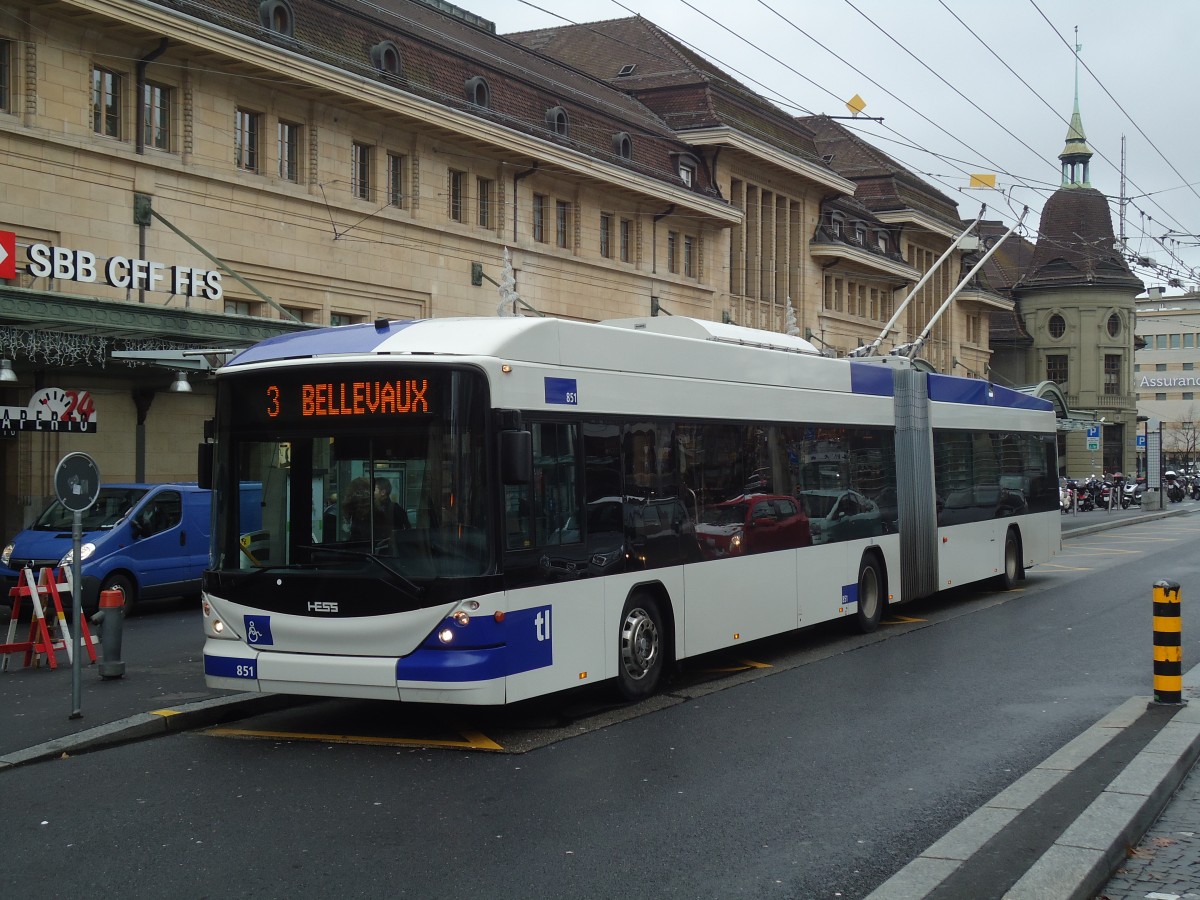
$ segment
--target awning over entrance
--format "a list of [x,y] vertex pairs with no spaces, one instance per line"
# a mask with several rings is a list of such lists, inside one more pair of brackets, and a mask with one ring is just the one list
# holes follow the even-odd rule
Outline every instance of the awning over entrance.
[[69,294],[0,286],[0,356],[55,365],[87,365],[103,367],[112,361],[112,350],[180,349],[214,347],[241,349],[264,339],[314,327],[302,323],[277,319],[266,319],[169,307],[155,304],[106,300]]

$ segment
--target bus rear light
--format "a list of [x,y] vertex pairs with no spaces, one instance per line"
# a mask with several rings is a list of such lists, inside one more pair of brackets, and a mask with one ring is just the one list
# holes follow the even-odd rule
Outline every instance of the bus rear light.
[[454,632],[449,628],[444,628],[438,633],[438,637],[441,642],[448,644],[452,642],[454,638]]
[[493,618],[495,622],[499,623],[503,622],[505,618],[505,612],[498,610],[493,613]]

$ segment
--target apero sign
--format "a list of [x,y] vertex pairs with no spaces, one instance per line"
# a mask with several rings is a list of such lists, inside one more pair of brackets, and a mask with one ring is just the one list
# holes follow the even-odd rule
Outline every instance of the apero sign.
[[34,393],[26,407],[16,407],[0,406],[0,434],[10,435],[15,432],[32,431],[68,433],[93,433],[97,431],[98,418],[93,400],[89,391],[57,388],[44,388]]
[[102,260],[89,251],[36,243],[28,246],[26,271],[35,278],[49,278],[87,283],[94,283],[101,280],[112,287],[123,289],[162,291],[189,297],[196,297],[211,300],[222,300],[223,292],[220,272],[183,266],[171,266],[153,261],[115,256]]

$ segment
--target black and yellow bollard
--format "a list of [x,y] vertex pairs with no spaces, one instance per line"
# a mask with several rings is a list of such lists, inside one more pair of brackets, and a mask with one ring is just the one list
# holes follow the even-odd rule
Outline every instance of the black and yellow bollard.
[[1154,583],[1153,611],[1154,675],[1154,700],[1155,704],[1178,705],[1183,704],[1182,695],[1182,641],[1180,591],[1179,583],[1164,581]]

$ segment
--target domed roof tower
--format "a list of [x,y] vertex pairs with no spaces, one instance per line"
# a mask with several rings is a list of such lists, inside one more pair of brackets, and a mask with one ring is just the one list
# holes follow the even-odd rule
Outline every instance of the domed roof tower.
[[1103,427],[1099,448],[1076,429],[1060,434],[1060,468],[1072,475],[1129,470],[1135,457],[1136,401],[1133,384],[1135,296],[1145,290],[1141,281],[1133,274],[1115,237],[1108,198],[1090,185],[1089,164],[1093,153],[1088,144],[1079,109],[1078,55],[1074,107],[1060,159],[1062,166],[1062,184],[1044,204],[1032,259],[1013,286],[1012,293],[1018,300],[1021,320],[1033,343],[1026,355],[1026,379],[1030,384],[1052,379],[1066,396],[1076,425],[1088,420]]

